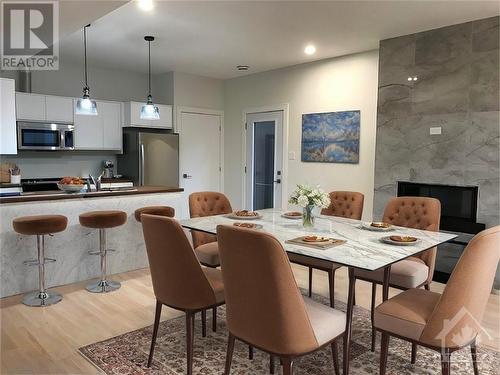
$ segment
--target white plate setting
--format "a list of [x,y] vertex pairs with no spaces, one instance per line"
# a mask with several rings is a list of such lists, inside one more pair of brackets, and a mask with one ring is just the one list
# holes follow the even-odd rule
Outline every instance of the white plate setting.
[[385,236],[380,239],[382,242],[393,245],[402,246],[411,246],[417,244],[421,242],[421,240],[417,238],[416,241],[409,242],[405,242],[395,241],[390,238],[392,236]]
[[386,232],[394,230],[394,228],[392,225],[386,228],[381,227],[377,227],[370,225],[373,223],[369,222],[364,222],[361,224],[361,228],[367,230],[378,232]]
[[281,216],[281,217],[294,220],[302,219],[302,214],[300,215],[287,215],[287,213],[283,213]]
[[238,220],[257,220],[262,218],[263,216],[260,214],[255,215],[257,216],[240,216],[236,215],[233,211],[233,213],[227,214],[226,217],[231,219]]

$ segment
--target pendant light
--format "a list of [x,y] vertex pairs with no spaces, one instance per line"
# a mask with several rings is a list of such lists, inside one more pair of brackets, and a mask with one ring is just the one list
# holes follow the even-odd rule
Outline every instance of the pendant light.
[[89,24],[84,27],[83,31],[84,35],[84,69],[85,85],[83,89],[83,94],[82,98],[78,99],[76,106],[76,114],[81,115],[97,115],[97,106],[95,100],[90,99],[90,90],[88,84],[87,61],[87,46],[86,29],[91,26]]
[[160,120],[159,108],[153,104],[151,92],[151,43],[155,38],[152,36],[145,36],[144,38],[148,43],[148,89],[147,104],[142,105],[140,113],[140,118],[147,120]]

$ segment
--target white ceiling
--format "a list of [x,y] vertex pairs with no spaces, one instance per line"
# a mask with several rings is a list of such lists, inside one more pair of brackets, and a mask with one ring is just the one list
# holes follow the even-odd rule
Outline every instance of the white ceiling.
[[[268,2],[242,1],[219,2],[209,1],[188,1],[176,2],[155,0],[155,10],[148,13],[139,9],[136,1],[131,1],[94,22],[88,32],[89,64],[116,69],[143,72],[147,72],[147,44],[143,39],[143,35],[154,35],[158,39],[152,43],[152,60],[154,73],[177,71],[224,79],[331,57],[369,50],[378,48],[379,40],[493,16],[500,14],[499,2],[493,1],[347,1],[314,2],[310,1],[292,2],[284,1]],[[82,55],[82,37],[80,31],[69,36],[61,46],[61,58],[71,60],[80,59]],[[315,55],[309,57],[302,52],[308,43],[314,43],[318,49]],[[239,64],[250,65],[250,72],[238,72],[234,67]]]

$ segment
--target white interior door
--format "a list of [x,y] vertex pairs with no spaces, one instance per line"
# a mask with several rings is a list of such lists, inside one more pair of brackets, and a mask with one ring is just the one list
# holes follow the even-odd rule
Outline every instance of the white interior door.
[[246,193],[245,202],[247,208],[254,210],[276,207],[280,209],[282,204],[283,140],[283,111],[275,111],[271,112],[249,113],[246,117],[246,166],[245,189]]
[[181,112],[179,118],[179,122],[178,126],[180,135],[179,151],[180,157],[180,186],[184,188],[186,206],[184,214],[187,216],[189,213],[187,209],[187,198],[192,192],[203,191],[221,191],[221,115],[185,112]]

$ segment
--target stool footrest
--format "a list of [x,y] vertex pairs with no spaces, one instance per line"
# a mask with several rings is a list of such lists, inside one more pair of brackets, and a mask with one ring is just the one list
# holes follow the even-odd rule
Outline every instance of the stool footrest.
[[[38,260],[36,259],[32,260],[28,260],[23,262],[23,264],[30,266],[37,266],[40,264]],[[44,258],[44,262],[47,263],[51,263],[56,262],[56,259],[52,258]]]
[[[88,254],[91,255],[101,255],[101,252],[98,250],[91,250],[93,251],[88,251]],[[107,248],[106,253],[109,252],[116,252],[116,250],[114,249],[108,249]]]

